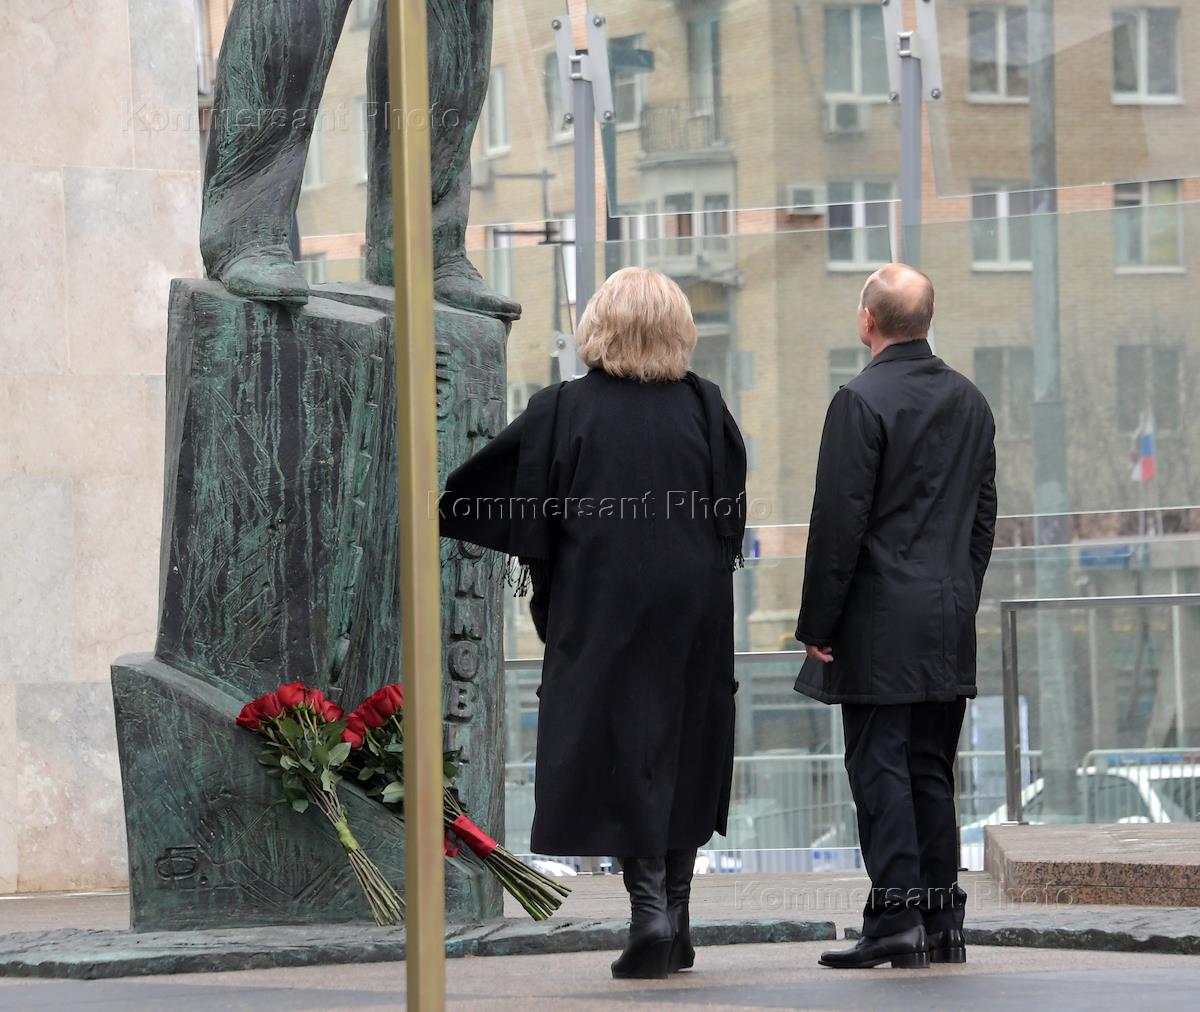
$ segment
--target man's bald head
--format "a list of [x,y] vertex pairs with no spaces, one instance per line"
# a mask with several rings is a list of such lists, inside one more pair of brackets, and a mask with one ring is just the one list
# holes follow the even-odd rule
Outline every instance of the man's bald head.
[[934,309],[934,289],[931,281],[923,272],[904,264],[892,263],[884,266],[869,277],[862,291],[861,306],[869,311],[880,336],[890,341],[902,341],[923,339],[928,336]]

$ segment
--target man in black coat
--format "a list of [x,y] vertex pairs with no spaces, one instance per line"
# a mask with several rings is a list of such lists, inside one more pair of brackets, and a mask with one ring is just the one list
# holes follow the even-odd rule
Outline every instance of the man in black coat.
[[803,600],[795,635],[809,654],[794,688],[823,702],[842,704],[848,774],[857,811],[861,847],[873,887],[864,911],[863,938],[854,948],[823,953],[820,962],[833,967],[927,966],[930,961],[966,961],[962,935],[964,893],[958,885],[953,766],[967,698],[976,696],[975,617],[992,548],[996,513],[994,422],[984,396],[967,380],[933,355],[927,340],[934,304],[933,286],[927,276],[905,265],[889,264],[867,279],[858,310],[859,339],[872,350],[872,362],[832,398],[823,432],[806,559]]

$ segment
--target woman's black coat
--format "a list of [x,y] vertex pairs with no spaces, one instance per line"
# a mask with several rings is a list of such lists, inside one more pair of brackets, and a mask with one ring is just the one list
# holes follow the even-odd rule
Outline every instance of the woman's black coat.
[[734,709],[732,570],[744,530],[745,452],[739,432],[714,385],[691,374],[684,381],[645,384],[592,370],[586,377],[539,391],[513,425],[449,477],[441,502],[442,534],[518,556],[532,569],[534,622],[546,645],[540,703],[532,849],[543,854],[661,855],[668,849],[698,847],[726,827],[732,773]]

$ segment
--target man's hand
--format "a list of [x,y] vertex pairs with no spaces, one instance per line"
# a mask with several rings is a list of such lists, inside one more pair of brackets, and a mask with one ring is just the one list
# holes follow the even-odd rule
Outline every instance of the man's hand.
[[806,645],[806,652],[809,657],[820,661],[824,663],[833,663],[832,646],[821,647],[812,645]]

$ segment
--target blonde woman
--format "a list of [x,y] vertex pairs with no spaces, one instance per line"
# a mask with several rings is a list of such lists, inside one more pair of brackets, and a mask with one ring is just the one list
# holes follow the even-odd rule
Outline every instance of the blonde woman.
[[655,271],[627,267],[608,278],[591,300],[579,325],[579,355],[590,370],[585,377],[541,390],[502,435],[451,475],[441,501],[442,533],[518,557],[532,579],[531,611],[545,650],[540,702],[532,848],[542,854],[619,855],[632,913],[628,945],[612,967],[614,977],[661,977],[694,964],[687,911],[696,849],[726,827],[732,771],[734,706],[732,571],[739,562],[744,525],[746,461],[742,438],[715,385],[687,370],[698,337],[686,296],[672,280]]

